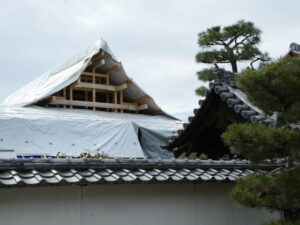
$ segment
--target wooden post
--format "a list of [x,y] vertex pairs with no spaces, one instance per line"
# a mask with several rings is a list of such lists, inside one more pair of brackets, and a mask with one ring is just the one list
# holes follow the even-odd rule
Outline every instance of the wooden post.
[[[95,102],[96,102],[96,90],[97,89],[93,88],[93,97],[92,101]],[[97,109],[94,107],[93,110],[94,111]]]
[[[84,91],[85,95],[85,101],[88,101],[88,91]],[[88,107],[84,107],[87,109],[88,109]]]
[[[109,99],[110,99],[109,93],[106,93],[106,103],[109,103]],[[108,107],[106,110],[107,111],[109,111]]]
[[94,85],[95,83],[95,69],[93,69],[92,82]]
[[[70,88],[70,100],[73,100],[73,89],[71,85]],[[72,107],[74,106],[70,106],[70,109],[74,108]]]
[[[119,94],[120,100],[120,104],[123,104],[123,90],[120,90],[120,96]],[[120,112],[123,113],[123,109],[121,109]]]
[[[115,91],[114,94],[114,104],[117,104],[117,99],[118,95],[117,97],[117,91]],[[117,112],[117,109],[115,109],[114,112]]]
[[106,85],[109,85],[109,74],[107,73],[106,81]]
[[[67,99],[66,90],[66,88],[64,88],[63,91],[63,96],[66,100]],[[63,108],[66,108],[66,105],[64,105]]]
[[[96,89],[94,88],[92,89],[93,93],[93,102],[96,102]],[[92,83],[95,84],[95,68],[93,68],[92,74],[93,72],[92,79]],[[97,109],[94,107],[93,110],[94,111]]]

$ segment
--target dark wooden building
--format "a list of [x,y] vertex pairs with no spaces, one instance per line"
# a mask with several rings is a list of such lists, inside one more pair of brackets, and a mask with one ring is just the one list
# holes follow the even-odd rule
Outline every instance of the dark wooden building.
[[233,80],[235,74],[223,70],[219,70],[218,73],[226,73],[225,79],[210,83],[210,88],[204,100],[200,100],[199,103],[200,107],[198,109],[194,109],[194,116],[188,118],[188,123],[184,124],[184,128],[178,131],[178,135],[170,138],[168,145],[163,147],[174,152],[175,156],[178,157],[184,153],[188,155],[195,152],[198,156],[202,153],[208,156],[208,158],[215,159],[219,159],[226,155],[231,156],[229,148],[225,146],[221,138],[221,135],[231,123],[240,122],[258,122],[270,126],[271,126],[276,122],[271,118],[266,117],[263,112],[251,104],[247,99],[244,93],[235,86]]

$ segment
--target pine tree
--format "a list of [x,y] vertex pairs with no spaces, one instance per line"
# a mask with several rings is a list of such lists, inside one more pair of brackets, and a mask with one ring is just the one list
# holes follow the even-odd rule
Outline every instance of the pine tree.
[[[260,51],[257,46],[261,41],[260,37],[261,31],[251,22],[246,22],[242,20],[232,25],[223,27],[217,26],[210,28],[203,32],[199,33],[198,39],[198,43],[201,49],[201,50],[196,56],[196,63],[214,64],[218,69],[218,64],[230,64],[233,73],[237,73],[238,71],[237,61],[251,61],[250,65],[253,69],[255,62],[259,61],[264,62],[269,61],[269,58],[267,54]],[[215,79],[214,67],[201,70],[197,73],[198,79],[204,81],[211,81]],[[204,96],[207,90],[208,89],[203,86],[196,90],[196,94]]]
[[277,114],[277,119],[275,127],[267,127],[261,124],[232,124],[223,135],[223,139],[230,147],[232,151],[249,159],[255,164],[265,160],[280,161],[285,163],[285,167],[280,169],[275,173],[257,174],[248,176],[239,180],[232,191],[232,195],[235,200],[242,205],[250,207],[266,207],[272,210],[281,210],[284,214],[286,220],[276,223],[271,223],[272,225],[279,224],[300,224],[300,132],[294,129],[290,129],[292,125],[300,121],[300,59],[287,56],[269,64],[259,70],[255,70],[249,69],[243,72],[236,79],[237,84],[246,94],[251,102],[260,108],[268,115]]

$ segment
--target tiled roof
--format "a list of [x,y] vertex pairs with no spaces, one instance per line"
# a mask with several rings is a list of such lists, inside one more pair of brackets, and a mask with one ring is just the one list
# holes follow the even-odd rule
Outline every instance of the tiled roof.
[[68,185],[75,184],[79,185],[96,184],[140,183],[188,183],[211,182],[232,182],[239,178],[249,174],[272,170],[279,167],[278,165],[270,164],[262,164],[254,168],[249,161],[243,160],[230,160],[226,161],[220,160],[204,160],[160,159],[82,159],[24,159],[0,160],[0,187],[48,186],[55,185]]
[[222,101],[226,103],[228,107],[233,109],[235,113],[239,115],[247,121],[250,122],[255,122],[262,123],[268,126],[272,126],[275,124],[275,120],[269,117],[266,117],[261,110],[251,104],[247,99],[243,92],[238,89],[234,88],[230,86],[224,82],[211,82],[210,87],[205,99],[199,101],[199,108],[194,110],[194,116],[188,117],[188,123],[185,123],[183,129],[178,130],[177,135],[170,137],[168,145],[163,147],[167,149],[172,149],[173,144],[177,142],[185,133],[189,131],[200,117],[202,115],[202,111],[205,110],[206,103],[209,101],[209,97],[213,94],[218,95]]
[[290,46],[290,53],[289,51],[290,55],[296,56],[299,56],[300,54],[300,45],[296,43],[291,43]]
[[300,122],[296,123],[292,123],[288,125],[287,124],[287,128],[291,129],[292,130],[300,131]]

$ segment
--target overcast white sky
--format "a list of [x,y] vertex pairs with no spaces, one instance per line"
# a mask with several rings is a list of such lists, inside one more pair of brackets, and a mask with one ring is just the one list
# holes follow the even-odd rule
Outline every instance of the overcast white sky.
[[73,55],[90,46],[99,38],[105,39],[116,56],[123,64],[129,76],[151,95],[164,110],[183,118],[189,114],[197,105],[198,98],[193,92],[200,84],[194,73],[202,67],[195,63],[195,55],[199,49],[197,45],[197,34],[209,27],[216,25],[229,25],[241,19],[253,21],[263,31],[261,49],[270,53],[275,58],[287,53],[290,42],[300,42],[300,0],[271,0],[267,1],[257,0],[246,1],[236,0],[187,0],[183,1],[143,0],[48,0],[2,0],[0,11],[0,30],[1,34],[0,43],[0,101],[17,89],[58,64],[62,63]]

